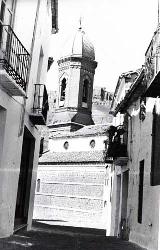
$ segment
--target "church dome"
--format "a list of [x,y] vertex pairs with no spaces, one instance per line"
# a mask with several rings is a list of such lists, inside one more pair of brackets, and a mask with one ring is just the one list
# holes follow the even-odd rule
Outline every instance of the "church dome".
[[88,58],[92,60],[95,60],[95,53],[93,44],[91,43],[85,33],[82,29],[81,27],[80,27],[72,39],[69,39],[66,43],[63,49],[63,51],[61,57],[62,58],[70,56],[79,57],[84,57]]

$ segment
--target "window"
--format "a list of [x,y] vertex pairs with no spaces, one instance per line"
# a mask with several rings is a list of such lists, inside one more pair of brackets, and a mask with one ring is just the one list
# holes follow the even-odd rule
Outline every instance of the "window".
[[0,160],[1,158],[3,153],[4,139],[5,132],[6,122],[7,111],[8,110],[4,109],[4,107],[0,106]]
[[39,157],[42,156],[44,149],[44,137],[42,137],[40,141],[40,148],[39,153]]
[[58,30],[58,19],[57,21],[58,17],[58,0],[53,0],[51,1],[51,5],[52,19],[52,32],[56,33]]
[[63,146],[65,147],[63,148],[67,150],[69,146],[69,143],[66,141]]
[[152,148],[151,165],[151,185],[160,185],[160,155],[159,151],[160,145],[160,135],[159,131],[160,125],[160,116],[156,111],[156,105],[153,110],[153,114],[152,131]]
[[88,89],[89,83],[87,79],[85,81],[84,79],[83,87],[82,98],[82,102],[87,103],[88,99]]
[[104,101],[105,95],[105,89],[103,88],[101,88],[101,92],[100,97],[101,95],[101,101]]
[[66,79],[64,78],[63,78],[61,86],[61,90],[60,101],[64,101],[65,99],[66,83]]
[[40,192],[40,179],[37,179],[37,184],[36,191],[39,192]]
[[142,219],[143,203],[143,189],[144,173],[144,160],[142,160],[141,162],[140,160],[139,173],[139,187],[138,202],[138,223],[142,223]]
[[95,147],[95,140],[91,140],[90,143],[90,147],[93,148]]

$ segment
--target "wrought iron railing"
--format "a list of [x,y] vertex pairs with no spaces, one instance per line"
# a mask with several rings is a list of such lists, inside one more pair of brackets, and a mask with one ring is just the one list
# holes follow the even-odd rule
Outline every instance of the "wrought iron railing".
[[123,157],[127,157],[127,145],[118,141],[113,141],[110,145],[109,143],[107,154],[108,157],[114,157],[112,158]]
[[111,125],[111,129],[109,131],[109,143],[107,151],[107,157],[113,157],[113,159],[117,158],[118,157],[127,157],[127,142],[128,141],[124,140],[125,135],[127,132],[125,130],[123,125],[121,125],[116,127],[112,126]]
[[30,63],[30,55],[16,35],[12,29],[9,25],[1,25],[0,23],[0,63],[1,65],[6,71],[16,82],[24,91],[26,91],[27,81],[29,71]]
[[46,122],[47,117],[47,113],[49,109],[48,98],[48,96],[46,88],[44,84],[35,84],[35,89],[34,100],[32,112],[35,114],[44,116],[43,117],[45,122]]

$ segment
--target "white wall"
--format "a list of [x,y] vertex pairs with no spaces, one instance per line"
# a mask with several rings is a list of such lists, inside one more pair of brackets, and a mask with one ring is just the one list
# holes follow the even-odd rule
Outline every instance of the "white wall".
[[[37,82],[37,77],[39,60],[40,52],[43,51],[43,61],[40,79],[38,83],[45,84],[46,82],[46,77],[48,61],[48,51],[50,39],[51,31],[51,13],[50,8],[47,7],[47,1],[41,0],[38,9],[38,0],[27,0],[25,1],[17,0],[16,15],[15,14],[14,30],[19,39],[28,51],[30,53],[32,52],[31,57],[32,55],[31,62],[31,67],[29,80],[27,94],[28,99],[27,100],[27,111],[30,112],[33,106],[34,86]],[[38,14],[37,19],[36,16],[37,12]],[[34,32],[34,27],[36,29]],[[33,36],[34,33],[34,38]]]
[[3,119],[3,123],[0,124],[0,129],[3,134],[3,139],[1,134],[0,146],[1,150],[0,155],[1,160],[0,163],[0,191],[1,189],[0,196],[0,237],[8,236],[12,233],[14,221],[15,206],[15,202],[17,194],[17,188],[21,156],[22,136],[18,137],[19,130],[20,126],[21,110],[21,105],[15,102],[14,98],[8,96],[5,92],[0,89],[0,105],[5,111],[5,115],[0,111],[0,120]]
[[[139,120],[140,104],[140,99],[134,102],[127,111],[129,113],[128,128],[128,162],[126,168],[129,169],[129,183],[128,194],[127,215],[127,219],[130,232],[129,240],[134,242],[150,250],[159,249],[160,246],[159,221],[160,216],[159,215],[160,208],[159,204],[160,198],[160,186],[151,186],[150,178],[151,170],[151,161],[152,139],[152,116],[153,108],[155,103],[160,103],[158,99],[151,98],[147,98],[146,105],[146,117],[144,121]],[[116,207],[117,209],[117,192],[119,188],[117,185],[117,179],[120,175],[122,180],[123,168],[119,169],[119,166],[115,166],[114,175],[114,185],[112,205],[109,202],[109,210],[111,206],[111,229],[110,234],[115,236],[116,232],[116,225],[115,221],[117,216]],[[144,160],[144,173],[143,196],[142,223],[138,223],[138,207],[139,185],[139,168],[141,160]],[[117,126],[121,121],[121,115],[118,114],[113,123]],[[119,209],[119,215],[121,212],[121,206]],[[120,222],[120,216],[119,219],[119,224]],[[108,231],[108,224],[107,229]]]
[[[13,28],[15,33],[19,39],[25,47],[30,54],[32,40],[33,34],[34,24],[35,22],[36,12],[38,0],[27,0],[21,1],[23,0],[17,0],[16,11],[15,19],[14,22],[14,26]],[[25,33],[24,31],[25,29]]]
[[[130,240],[135,242],[148,249],[158,249],[158,243],[159,219],[159,193],[160,189],[159,186],[151,186],[150,182],[151,164],[151,158],[152,136],[152,112],[155,99],[151,98],[147,100],[146,108],[147,114],[145,119],[142,123],[139,118],[139,101],[133,104],[128,112],[132,115],[132,121],[129,122],[129,138],[133,137],[132,138],[132,144],[129,140],[128,148],[130,161],[129,159],[128,165],[130,172],[128,200],[128,219],[130,226]],[[139,165],[141,160],[144,160],[144,173],[143,196],[142,224],[138,223],[138,204],[139,182]],[[132,124],[132,136],[131,133],[131,122]]]
[[[49,150],[52,152],[68,152],[81,151],[100,150],[104,150],[105,148],[104,140],[108,139],[107,138],[106,136],[85,136],[87,137],[63,138],[54,138],[49,140]],[[95,140],[95,147],[93,148],[91,148],[90,144],[91,140]],[[67,150],[64,148],[64,143],[67,141],[69,144],[69,146]]]
[[[39,16],[37,20],[37,29],[35,35],[35,39],[32,57],[32,61],[27,95],[27,107],[25,107],[25,102],[22,97],[10,97],[4,90],[0,88],[0,121],[2,121],[0,124],[0,194],[0,237],[5,237],[11,235],[14,229],[14,222],[16,201],[20,167],[23,136],[23,129],[25,125],[35,139],[35,148],[33,160],[33,166],[32,181],[30,191],[30,199],[28,219],[28,228],[31,228],[31,223],[33,210],[34,196],[36,180],[39,152],[40,134],[36,126],[31,123],[29,117],[33,103],[34,89],[34,84],[36,84],[38,64],[40,49],[43,48],[44,57],[42,69],[41,80],[40,78],[41,83],[45,84],[47,70],[48,54],[48,47],[49,37],[51,30],[51,17],[49,14],[47,7],[47,2],[44,0],[40,0],[41,3],[39,11]],[[34,19],[35,21],[36,6],[39,0],[17,0],[17,7],[15,17],[14,31],[25,47],[30,51],[33,33]],[[22,129],[22,133],[20,133],[21,127]],[[25,114],[23,117],[24,111],[25,109]]]

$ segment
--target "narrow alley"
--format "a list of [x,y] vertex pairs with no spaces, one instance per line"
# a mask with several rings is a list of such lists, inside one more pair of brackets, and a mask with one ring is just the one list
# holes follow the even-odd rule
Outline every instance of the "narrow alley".
[[96,0],[0,0],[0,250],[139,250],[160,250],[160,13],[160,0],[122,1]]
[[20,250],[26,249],[33,250],[64,250],[62,249],[69,250],[122,250],[120,249],[127,250],[141,250],[143,249],[134,244],[127,241],[121,240],[115,237],[105,237],[105,230],[94,229],[80,228],[57,226],[53,226],[41,223],[35,222],[33,225],[32,230],[27,232],[25,231],[20,231],[16,233],[12,236],[4,239],[0,239],[0,249],[7,250],[15,250],[13,249]]

